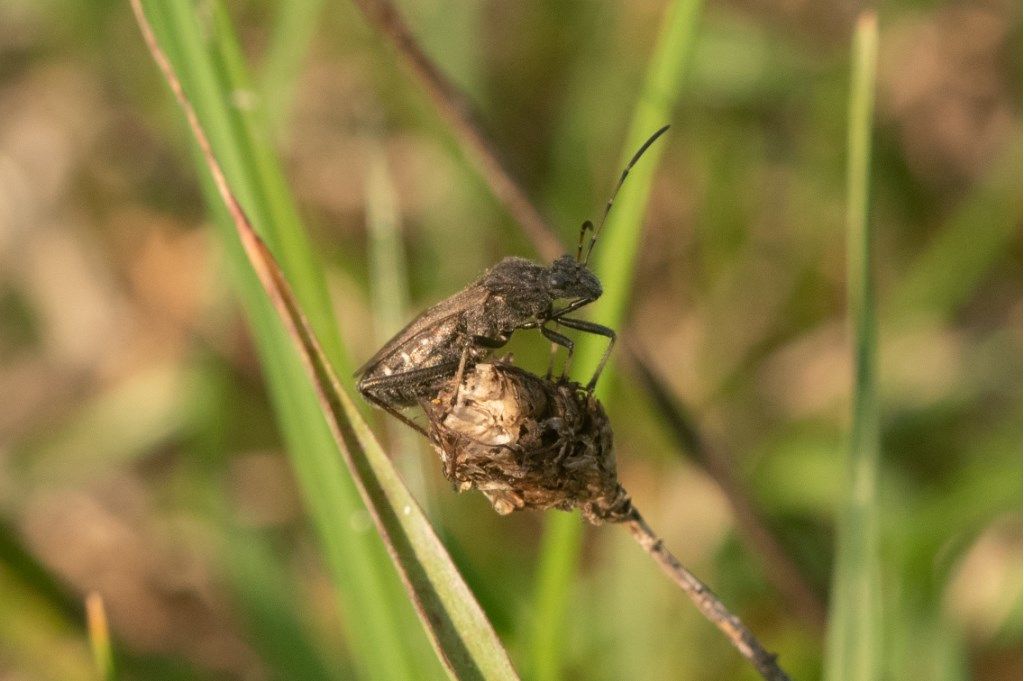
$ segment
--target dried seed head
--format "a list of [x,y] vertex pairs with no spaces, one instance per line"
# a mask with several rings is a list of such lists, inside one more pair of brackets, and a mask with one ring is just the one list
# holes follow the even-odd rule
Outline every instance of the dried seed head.
[[452,387],[444,389],[435,399],[421,402],[430,422],[431,440],[442,458],[445,474],[459,490],[480,489],[500,515],[525,508],[570,510],[578,507],[591,523],[624,521],[632,509],[629,498],[617,480],[610,424],[600,403],[576,382],[546,380],[508,364],[479,364],[467,371],[455,402]]

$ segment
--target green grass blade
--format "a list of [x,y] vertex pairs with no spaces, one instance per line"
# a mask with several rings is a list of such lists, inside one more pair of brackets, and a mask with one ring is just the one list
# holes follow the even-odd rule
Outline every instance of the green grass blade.
[[[333,578],[356,665],[362,677],[377,679],[439,678],[443,674],[419,629],[379,537],[357,530],[352,521],[364,512],[357,492],[343,466],[301,364],[238,243],[231,220],[218,198],[204,169],[204,187],[232,266],[232,277],[247,312],[284,440],[306,505],[316,529]],[[178,70],[225,169],[257,223],[278,251],[298,296],[336,366],[346,366],[319,269],[266,140],[256,135],[253,117],[229,102],[248,90],[235,42],[218,4],[211,24],[201,25],[191,2],[148,3],[146,7],[158,36]]]
[[[342,389],[271,252],[253,230],[236,203],[232,203],[231,210],[250,261],[297,347],[313,382],[328,423],[379,531],[385,540],[436,648],[455,679],[518,679],[499,640],[426,518],[349,397]],[[222,195],[229,191],[222,185]]]
[[[906,270],[887,302],[881,318],[898,324],[923,317],[950,318],[974,295],[989,273],[998,263],[1019,236],[1020,197],[1016,196],[1021,166],[1021,146],[1017,144],[1007,147],[993,162],[990,171],[930,241],[927,247]],[[1015,196],[1015,200],[1006,200],[1006,196]]]
[[[381,346],[395,333],[403,327],[408,318],[407,271],[404,245],[402,239],[396,193],[388,167],[387,156],[379,144],[374,144],[366,191],[366,207],[372,304],[375,315],[375,336]],[[404,479],[429,510],[427,492],[425,462],[429,459],[422,456],[419,435],[396,420],[388,418],[387,422],[389,439]]]
[[[282,323],[316,391],[316,398],[325,415],[330,432],[388,549],[437,651],[453,677],[463,679],[513,679],[517,677],[498,638],[434,532],[347,394],[342,390],[330,362],[287,279],[267,245],[257,233],[230,186],[188,98],[180,88],[172,66],[166,62],[136,0],[137,15],[152,52],[179,99],[209,169],[211,179],[229,217],[265,296],[256,302],[272,303],[276,322]],[[378,658],[397,656],[404,648],[401,644],[394,648],[383,645],[378,648]],[[416,678],[422,678],[430,669],[419,669]]]
[[267,50],[261,67],[260,92],[264,107],[264,115],[269,130],[276,135],[286,128],[288,109],[292,101],[297,77],[323,12],[325,0],[293,0],[277,5],[274,25]]
[[534,621],[531,649],[532,678],[543,681],[561,678],[564,659],[566,634],[565,630],[574,574],[578,565],[583,536],[582,520],[574,514],[550,514],[546,521],[541,546],[541,561],[538,570],[537,590],[534,597],[537,615]]
[[[589,317],[615,329],[624,318],[640,239],[642,218],[665,141],[653,145],[633,170],[621,190],[595,249],[593,266],[604,286],[603,296],[591,306]],[[531,649],[533,676],[540,680],[560,678],[563,657],[565,625],[571,584],[576,570],[583,529],[580,519],[573,514],[551,514],[546,523],[536,594],[536,616]],[[680,94],[686,68],[691,57],[703,0],[676,0],[666,8],[659,37],[653,52],[639,102],[634,112],[622,155],[623,164],[630,158],[642,142],[661,126],[669,122]],[[607,342],[589,335],[579,337],[573,364],[578,372],[594,371]],[[609,384],[607,374],[598,385],[597,393],[603,397]]]
[[869,218],[869,191],[872,125],[878,40],[877,17],[871,12],[862,15],[858,22],[853,43],[853,67],[849,118],[847,186],[848,284],[848,310],[855,350],[855,379],[848,468],[847,497],[839,511],[837,531],[837,554],[834,567],[826,661],[826,677],[834,681],[871,681],[880,677],[882,668],[881,649],[882,632],[878,508],[878,485],[880,444],[876,365],[876,308],[872,281],[871,234]]
[[350,375],[354,368],[340,340],[322,270],[314,254],[282,170],[267,136],[267,128],[257,101],[248,102],[253,90],[241,50],[228,17],[221,3],[212,3],[210,60],[219,84],[229,89],[219,91],[221,98],[234,115],[228,118],[234,129],[237,145],[258,184],[258,191],[252,195],[266,215],[264,230],[273,243],[280,244],[282,265],[293,279],[296,292],[305,309],[312,310],[310,320],[330,359],[343,375]]
[[305,629],[302,620],[303,609],[295,606],[307,604],[296,591],[284,570],[279,556],[274,554],[269,543],[257,533],[234,527],[222,547],[223,561],[229,571],[236,607],[244,616],[244,625],[254,647],[258,649],[264,662],[273,669],[272,678],[294,678],[306,681],[335,681],[352,678],[355,672],[346,665],[327,655],[328,649],[319,646]]

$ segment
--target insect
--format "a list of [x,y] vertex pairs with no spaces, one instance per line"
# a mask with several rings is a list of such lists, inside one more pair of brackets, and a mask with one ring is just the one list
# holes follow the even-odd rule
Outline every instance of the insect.
[[[601,297],[601,283],[588,267],[589,258],[614,201],[630,171],[644,153],[670,126],[664,126],[647,139],[625,166],[596,229],[588,219],[581,227],[575,258],[566,253],[548,267],[517,256],[506,257],[461,291],[425,310],[394,336],[356,372],[358,389],[368,401],[384,409],[424,435],[424,430],[399,412],[399,408],[413,406],[420,398],[434,396],[447,384],[460,385],[464,372],[494,349],[503,347],[517,329],[537,329],[556,346],[565,347],[568,353],[564,367],[569,367],[575,342],[551,327],[558,325],[606,337],[609,343],[586,388],[592,391],[607,361],[616,338],[615,332],[606,326],[566,316]],[[584,242],[588,233],[590,238],[584,255]],[[556,306],[557,301],[569,301],[561,307]]]

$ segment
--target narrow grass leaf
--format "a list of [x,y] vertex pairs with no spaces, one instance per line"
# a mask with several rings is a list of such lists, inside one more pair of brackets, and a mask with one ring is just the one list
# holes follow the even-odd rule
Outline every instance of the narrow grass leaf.
[[847,182],[848,308],[854,347],[854,372],[853,414],[849,447],[847,494],[837,517],[837,553],[834,568],[826,658],[826,676],[832,681],[873,681],[882,675],[882,632],[878,506],[878,486],[880,443],[876,366],[876,307],[872,281],[871,232],[869,217],[869,194],[871,146],[878,39],[877,16],[872,12],[865,12],[858,21],[853,41],[852,72],[849,118]]
[[[360,529],[359,518],[365,514],[357,490],[346,472],[302,365],[237,240],[233,221],[221,202],[201,156],[196,155],[204,190],[229,259],[231,279],[236,285],[249,320],[275,412],[300,489],[318,535],[333,581],[356,667],[362,677],[379,680],[441,678],[444,674],[426,638],[419,633],[414,613],[377,535]],[[192,3],[181,1],[146,3],[146,11],[158,36],[180,73],[204,126],[217,149],[220,160],[258,224],[282,254],[287,274],[336,366],[346,367],[323,281],[277,165],[263,138],[256,134],[257,122],[237,105],[251,93],[229,24],[218,3],[206,5],[205,24],[200,21]],[[143,17],[139,3],[133,2],[139,17]]]
[[990,171],[950,217],[924,250],[908,268],[885,306],[881,319],[899,323],[925,315],[943,319],[951,317],[960,307],[974,296],[988,273],[1000,263],[1019,236],[1021,204],[1018,188],[1020,184],[1021,145],[1014,145],[1002,151],[1000,156],[993,161]]
[[517,679],[501,643],[433,530],[340,384],[280,266],[262,238],[255,232],[218,163],[199,120],[147,24],[138,0],[132,1],[150,48],[185,112],[222,201],[227,208],[250,264],[297,350],[314,388],[332,435],[406,585],[437,652],[455,679]]
[[[640,240],[642,218],[665,141],[653,145],[633,170],[621,190],[595,249],[594,268],[605,288],[602,297],[591,306],[590,317],[615,329],[624,318]],[[536,616],[531,649],[533,676],[542,681],[560,678],[566,648],[564,636],[572,582],[578,564],[583,528],[579,518],[568,514],[551,514],[546,523],[535,600]],[[622,155],[623,164],[632,156],[642,142],[660,127],[670,122],[681,92],[685,72],[691,57],[704,0],[674,0],[666,9],[637,106],[634,112]],[[579,338],[573,364],[577,371],[594,371],[606,346],[607,340],[587,334]],[[598,395],[604,397],[609,383],[607,375],[597,387]]]
[[269,131],[276,136],[287,127],[288,109],[292,101],[298,75],[316,29],[320,26],[325,0],[291,0],[290,2],[277,4],[274,22],[265,56],[260,69],[260,95],[264,105],[265,119]]
[[[378,141],[373,141],[366,191],[366,216],[368,239],[371,300],[375,316],[375,336],[381,346],[403,326],[408,314],[408,308],[406,256],[401,232],[400,217],[396,193],[389,169],[386,153]],[[388,419],[388,440],[396,454],[398,465],[408,486],[430,511],[426,480],[425,461],[429,460],[422,456],[419,435],[394,419]]]
[[91,649],[99,678],[108,681],[116,678],[113,655],[107,618],[102,596],[96,592],[90,592],[86,598],[85,603],[87,627]]
[[299,679],[306,681],[338,681],[355,677],[354,669],[328,654],[329,649],[316,645],[316,641],[306,629],[306,624],[301,617],[309,604],[292,588],[279,555],[275,555],[269,543],[257,533],[235,527],[233,532],[225,532],[225,540],[222,550],[231,579],[236,606],[244,616],[244,625],[249,634],[249,640],[259,651],[264,662],[273,669],[270,678]]

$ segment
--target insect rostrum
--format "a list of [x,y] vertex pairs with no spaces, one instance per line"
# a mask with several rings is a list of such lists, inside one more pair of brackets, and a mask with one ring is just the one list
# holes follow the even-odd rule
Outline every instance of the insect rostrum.
[[[519,257],[506,257],[461,291],[425,310],[400,331],[357,371],[359,391],[372,403],[386,410],[420,432],[425,432],[397,410],[414,405],[419,399],[436,395],[445,385],[458,386],[465,372],[494,349],[504,346],[517,329],[539,329],[548,340],[567,349],[566,367],[570,361],[574,347],[573,341],[553,327],[561,326],[603,336],[609,339],[607,348],[586,388],[592,391],[609,355],[616,336],[614,330],[599,324],[567,316],[601,296],[601,283],[588,267],[589,257],[618,191],[633,166],[652,143],[668,129],[666,125],[648,139],[625,166],[597,229],[587,220],[581,229],[575,258],[567,254],[547,266]],[[590,239],[584,256],[584,238],[589,233]]]

